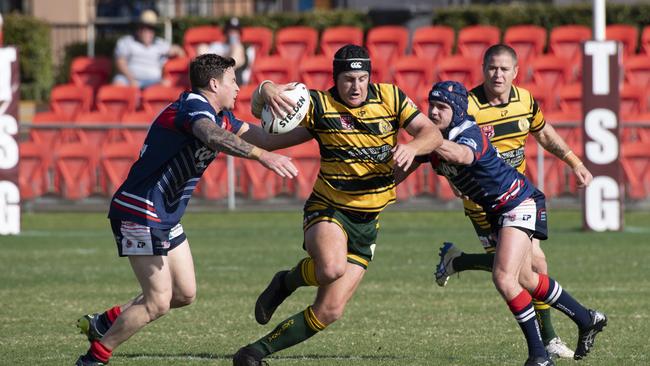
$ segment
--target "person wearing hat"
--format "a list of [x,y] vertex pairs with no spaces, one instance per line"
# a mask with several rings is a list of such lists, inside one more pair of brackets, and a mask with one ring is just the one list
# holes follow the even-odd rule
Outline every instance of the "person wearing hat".
[[396,170],[397,181],[401,182],[423,162],[429,162],[438,174],[446,177],[455,190],[478,204],[486,212],[491,231],[497,242],[493,268],[493,282],[523,331],[528,347],[528,357],[524,366],[553,366],[553,361],[549,356],[542,341],[539,323],[534,311],[532,300],[534,298],[559,310],[571,318],[578,327],[578,342],[574,357],[581,360],[592,349],[595,337],[607,323],[607,318],[603,313],[585,308],[579,303],[556,281],[545,274],[539,274],[534,271],[531,261],[534,239],[547,240],[547,214],[545,206],[545,196],[522,174],[500,157],[496,149],[468,113],[468,92],[462,84],[454,81],[444,81],[434,84],[429,94],[429,117],[445,138],[442,145],[428,156],[418,157],[413,165],[405,171]]
[[181,47],[174,45],[155,35],[158,18],[154,10],[143,10],[135,26],[134,34],[121,37],[117,42],[114,54],[118,73],[113,80],[113,84],[129,85],[141,88],[145,88],[153,84],[162,83],[162,68],[168,57],[181,56],[185,54]]
[[[269,135],[256,126],[241,137],[260,147],[271,150],[299,144],[314,138],[318,143],[321,156],[320,170],[311,195],[305,204],[303,225],[304,237],[303,247],[307,253],[292,269],[282,270],[275,274],[267,287],[259,296],[255,305],[255,320],[261,324],[267,324],[280,304],[299,287],[309,286],[317,288],[315,299],[312,304],[281,322],[267,335],[239,350],[232,358],[235,366],[262,365],[262,359],[269,355],[302,342],[323,330],[342,316],[345,308],[361,281],[375,253],[379,214],[389,204],[396,200],[394,168],[408,169],[416,155],[428,154],[441,144],[442,136],[432,123],[396,85],[371,82],[371,62],[367,50],[357,45],[345,45],[337,51],[333,60],[334,87],[326,91],[310,90],[311,106],[300,126],[283,135]],[[262,105],[269,105],[276,115],[283,115],[292,108],[291,103],[281,94],[289,85],[277,85],[268,80],[262,82],[253,96],[252,113],[259,118]],[[414,138],[407,143],[398,141],[398,132],[403,129]]]
[[197,54],[212,53],[225,57],[232,57],[235,61],[235,72],[238,84],[243,85],[248,84],[251,74],[251,66],[255,57],[255,51],[254,47],[248,47],[241,42],[242,32],[240,22],[237,17],[232,17],[223,26],[224,41],[213,42],[207,45],[204,44],[197,47]]

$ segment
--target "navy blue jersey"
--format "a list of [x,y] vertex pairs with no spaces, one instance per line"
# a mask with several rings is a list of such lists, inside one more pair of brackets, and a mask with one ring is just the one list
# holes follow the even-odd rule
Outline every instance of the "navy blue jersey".
[[440,159],[435,153],[431,153],[428,158],[436,172],[447,177],[458,190],[482,207],[486,212],[496,214],[502,213],[514,208],[534,192],[535,188],[529,180],[499,157],[497,151],[473,120],[467,120],[449,131],[449,140],[468,147],[473,151],[474,161],[469,165],[455,165]]
[[240,129],[242,122],[237,120],[229,110],[217,113],[203,96],[194,92],[184,92],[179,99],[164,109],[155,119],[150,127],[138,160],[133,164],[125,181],[116,192],[112,199],[108,218],[125,220],[155,228],[168,229],[176,225],[180,220],[192,194],[202,174],[217,154],[192,134],[192,124],[200,119],[207,118],[215,122],[218,126],[234,133]]

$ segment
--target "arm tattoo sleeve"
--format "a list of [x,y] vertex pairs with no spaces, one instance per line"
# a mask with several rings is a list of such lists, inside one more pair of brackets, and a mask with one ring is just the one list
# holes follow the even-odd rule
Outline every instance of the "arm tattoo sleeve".
[[248,143],[234,134],[218,126],[208,118],[196,121],[193,126],[192,129],[193,134],[210,148],[215,151],[220,151],[233,156],[246,158],[251,157],[251,153],[254,149],[254,145]]

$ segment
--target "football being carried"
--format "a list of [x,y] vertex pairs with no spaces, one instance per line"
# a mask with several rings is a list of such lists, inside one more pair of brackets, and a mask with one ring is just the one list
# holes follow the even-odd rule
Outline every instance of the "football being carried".
[[291,112],[285,115],[276,116],[272,111],[271,107],[265,104],[262,108],[261,115],[261,127],[267,132],[273,134],[280,134],[288,132],[298,126],[308,111],[310,106],[310,100],[309,91],[303,83],[293,83],[294,88],[285,90],[281,93],[293,102],[294,106]]

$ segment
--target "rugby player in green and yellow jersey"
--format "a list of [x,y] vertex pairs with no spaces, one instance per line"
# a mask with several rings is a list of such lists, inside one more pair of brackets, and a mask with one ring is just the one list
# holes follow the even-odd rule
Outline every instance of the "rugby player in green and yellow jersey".
[[[313,138],[318,142],[321,158],[321,167],[311,195],[304,206],[304,247],[308,255],[292,269],[279,271],[258,298],[255,307],[255,318],[259,324],[268,324],[274,312],[284,299],[301,286],[316,286],[317,292],[314,302],[303,310],[283,321],[264,337],[240,349],[234,356],[234,365],[262,365],[262,359],[271,354],[304,341],[324,329],[342,316],[345,307],[361,281],[374,254],[378,225],[378,215],[387,205],[395,201],[395,181],[392,168],[408,169],[416,155],[428,154],[441,145],[443,137],[426,115],[421,113],[399,88],[390,84],[370,83],[371,61],[365,48],[347,44],[336,52],[333,62],[334,87],[326,91],[310,90],[311,102],[310,109],[299,127],[283,135],[268,135],[256,126],[241,135],[245,140],[271,150],[299,144]],[[291,108],[290,102],[280,93],[289,86],[263,81],[252,98],[253,114],[259,116],[261,105],[265,103],[280,115]],[[398,129],[404,129],[415,138],[404,144],[398,142]]]
[[[523,174],[526,168],[524,149],[528,137],[531,133],[544,149],[566,162],[574,172],[579,187],[585,187],[593,179],[592,175],[550,124],[546,123],[542,111],[530,92],[512,84],[518,72],[517,55],[511,47],[503,44],[496,44],[486,50],[483,61],[484,82],[470,91],[468,113],[475,118],[477,124],[490,139],[504,160]],[[463,252],[452,243],[445,243],[440,249],[440,261],[435,271],[436,282],[441,286],[445,286],[451,274],[469,270],[492,271],[496,240],[491,234],[491,230],[484,211],[480,206],[468,199],[464,199],[464,209],[471,222],[486,253],[476,254],[468,254]],[[548,353],[552,356],[572,359],[573,353],[556,334],[551,323],[549,306],[541,302],[534,301],[536,313],[540,322],[542,337]],[[547,265],[545,256],[538,239],[533,239],[533,267],[538,274],[547,274]]]

